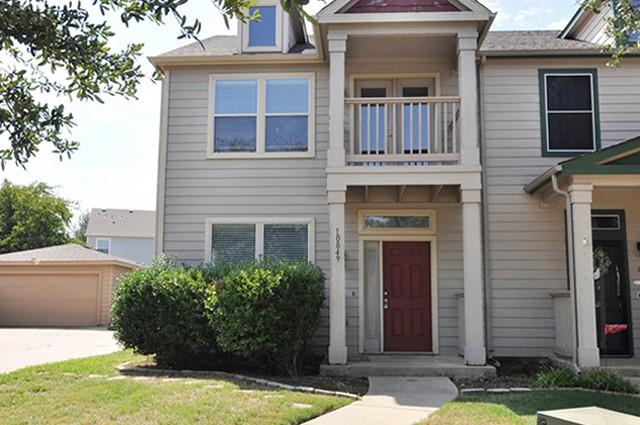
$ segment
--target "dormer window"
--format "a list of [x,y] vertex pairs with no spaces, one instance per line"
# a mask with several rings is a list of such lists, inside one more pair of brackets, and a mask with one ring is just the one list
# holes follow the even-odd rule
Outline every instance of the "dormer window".
[[250,15],[252,16],[257,13],[260,15],[260,20],[253,20],[249,22],[249,47],[276,47],[276,6],[258,6],[250,8]]
[[259,18],[250,20],[245,23],[241,23],[242,28],[243,50],[249,52],[274,52],[282,50],[282,33],[283,11],[278,1],[268,0],[259,1],[255,5],[249,8],[249,15],[259,14]]

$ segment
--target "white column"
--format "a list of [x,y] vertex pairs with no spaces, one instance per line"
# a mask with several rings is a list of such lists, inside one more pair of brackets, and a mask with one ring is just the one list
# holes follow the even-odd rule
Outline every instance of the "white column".
[[600,363],[600,358],[597,340],[595,301],[595,292],[593,272],[593,248],[591,218],[591,207],[593,186],[585,184],[576,184],[569,187],[572,209],[571,213],[573,226],[573,243],[575,262],[574,274],[575,278],[575,304],[576,312],[577,356],[578,366],[582,368],[598,367]]
[[329,121],[330,127],[329,131],[330,139],[330,145],[328,151],[328,167],[341,167],[345,165],[344,128],[345,100],[345,57],[347,36],[343,33],[329,32],[328,37],[328,42],[330,73],[330,102]]
[[328,191],[330,238],[330,283],[329,302],[330,323],[329,364],[347,364],[346,331],[346,309],[345,276],[345,211],[346,191]]
[[465,361],[467,365],[486,365],[486,352],[484,330],[484,303],[482,264],[483,251],[482,246],[481,199],[481,189],[463,189],[461,191],[461,198],[463,213],[463,264],[465,323]]
[[480,164],[479,153],[478,98],[478,87],[476,62],[477,40],[477,34],[472,31],[470,34],[458,34],[458,77],[459,95],[461,99],[460,110],[460,133],[461,161],[463,165],[476,165]]

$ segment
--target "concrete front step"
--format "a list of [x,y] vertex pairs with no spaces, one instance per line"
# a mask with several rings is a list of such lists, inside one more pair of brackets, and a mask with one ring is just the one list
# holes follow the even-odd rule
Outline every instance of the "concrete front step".
[[338,376],[361,377],[381,376],[422,377],[446,377],[454,379],[478,379],[496,376],[496,369],[492,366],[466,366],[461,358],[457,357],[423,356],[405,356],[382,355],[378,356],[370,356],[363,360],[352,361],[345,365],[337,365],[321,364],[319,373],[324,376]]
[[630,377],[640,377],[640,358],[601,358],[601,367],[605,369],[612,370],[623,376]]

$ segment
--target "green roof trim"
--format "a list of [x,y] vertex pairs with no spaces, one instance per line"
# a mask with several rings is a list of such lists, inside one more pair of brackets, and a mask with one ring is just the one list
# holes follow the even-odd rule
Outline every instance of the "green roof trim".
[[532,194],[545,185],[550,181],[552,175],[640,175],[640,136],[636,137],[602,149],[567,160],[561,162],[536,178],[530,183],[524,187],[526,193]]
[[636,137],[609,147],[575,158],[560,163],[563,174],[569,175],[592,174],[604,175],[609,174],[640,174],[640,137]]

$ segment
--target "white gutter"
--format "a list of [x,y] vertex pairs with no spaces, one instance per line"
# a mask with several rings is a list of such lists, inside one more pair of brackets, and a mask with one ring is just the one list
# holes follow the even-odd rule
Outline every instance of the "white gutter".
[[577,365],[577,358],[578,336],[576,327],[577,323],[577,311],[575,286],[575,275],[576,271],[575,256],[573,241],[574,228],[573,227],[573,208],[570,198],[570,194],[566,191],[560,189],[558,184],[557,173],[551,174],[551,180],[553,191],[565,198],[566,206],[566,215],[567,249],[568,260],[569,280],[569,290],[572,298],[571,307],[571,316],[572,320],[571,327],[573,339],[572,342],[572,360],[574,365]]

